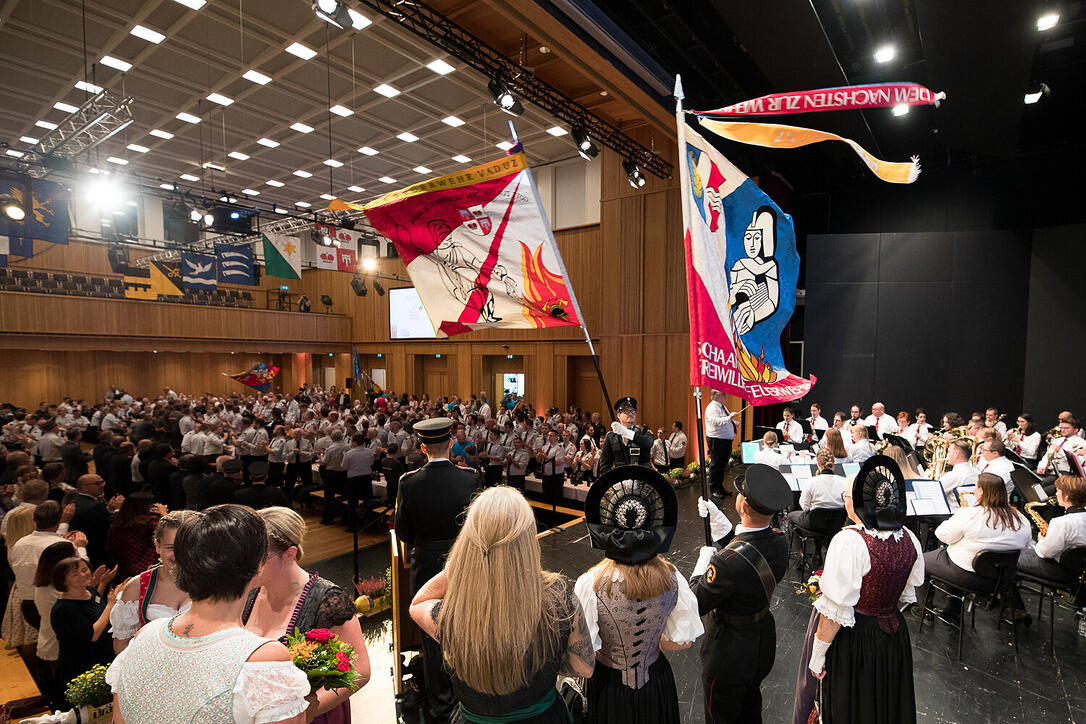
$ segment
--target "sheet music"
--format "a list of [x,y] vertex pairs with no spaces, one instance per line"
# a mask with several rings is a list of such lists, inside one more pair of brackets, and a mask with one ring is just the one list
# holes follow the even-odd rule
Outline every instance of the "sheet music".
[[742,462],[747,465],[754,464],[755,460],[754,457],[756,452],[762,449],[762,441],[749,441],[741,443],[742,457]]
[[843,466],[844,473],[846,477],[855,477],[858,473],[861,467],[859,463],[851,462],[845,462]]
[[790,466],[793,474],[798,480],[802,480],[810,478],[813,475],[809,464],[794,464]]
[[912,491],[907,491],[907,501],[910,511],[909,515],[927,516],[950,515],[950,509],[940,482],[927,480],[915,479],[910,481]]
[[1043,502],[1047,500],[1049,496],[1048,495],[1041,484],[1038,483],[1033,485],[1033,490],[1037,495],[1039,501]]
[[800,487],[795,475],[790,472],[781,471],[784,478],[793,492],[800,492]]

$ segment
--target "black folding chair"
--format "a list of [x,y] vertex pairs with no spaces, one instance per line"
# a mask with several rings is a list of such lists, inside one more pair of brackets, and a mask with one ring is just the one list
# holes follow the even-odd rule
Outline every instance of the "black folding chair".
[[[831,539],[841,530],[846,521],[846,511],[842,508],[814,508],[809,511],[810,527],[797,525],[793,523],[791,527],[791,543],[798,539],[800,546],[800,574],[804,577],[815,570],[816,561],[821,562],[823,558],[823,550],[827,548]],[[814,554],[810,558],[807,554],[808,544],[814,542]]]
[[1073,605],[1067,606],[1061,596],[1061,607],[1077,612],[1086,607],[1086,546],[1066,549],[1060,556],[1059,565],[1068,573],[1068,578],[1061,580],[1050,578],[1029,572],[1018,572],[1017,577],[1019,581],[1035,585],[1037,589],[1026,585],[1019,586],[1026,590],[1039,595],[1038,608],[1038,620],[1042,617],[1043,605],[1047,597],[1049,604],[1050,638],[1049,647],[1050,655],[1054,655],[1054,613],[1057,595],[1062,592],[1070,595]]

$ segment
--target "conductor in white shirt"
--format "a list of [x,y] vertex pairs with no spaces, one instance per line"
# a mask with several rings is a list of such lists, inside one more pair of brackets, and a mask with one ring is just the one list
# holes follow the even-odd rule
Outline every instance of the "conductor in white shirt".
[[801,443],[803,440],[803,431],[802,427],[794,418],[794,413],[791,408],[785,407],[783,411],[783,420],[776,425],[776,429],[782,432],[781,439],[786,443]]
[[711,459],[710,472],[710,488],[712,496],[725,497],[732,493],[724,489],[723,484],[725,470],[730,460],[732,447],[736,432],[734,421],[740,412],[729,412],[724,404],[726,394],[718,390],[711,390],[711,401],[705,409],[705,428],[709,454]]

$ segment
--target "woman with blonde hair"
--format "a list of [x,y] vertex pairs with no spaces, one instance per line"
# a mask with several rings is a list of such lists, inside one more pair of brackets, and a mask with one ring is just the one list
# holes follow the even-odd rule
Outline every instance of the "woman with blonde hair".
[[924,477],[915,467],[905,453],[904,449],[896,445],[891,444],[886,447],[885,454],[896,462],[900,469],[902,474],[906,480],[912,480]]
[[585,618],[568,578],[542,569],[534,513],[522,495],[512,487],[500,486],[486,490],[469,506],[465,523],[450,552],[445,569],[421,587],[411,604],[410,614],[423,630],[440,643],[460,708],[452,716],[452,722],[525,722],[533,724],[567,724],[570,715],[555,688],[558,675],[587,677],[593,674],[594,658]]
[[680,720],[674,676],[664,652],[687,649],[704,630],[698,611],[698,602],[686,579],[661,554],[668,550],[677,520],[677,505],[674,489],[662,475],[644,466],[623,466],[607,472],[594,483],[586,499],[586,517],[593,547],[605,550],[605,559],[577,579],[575,591],[582,607],[596,657],[595,673],[587,683],[588,721],[597,724],[677,724]]

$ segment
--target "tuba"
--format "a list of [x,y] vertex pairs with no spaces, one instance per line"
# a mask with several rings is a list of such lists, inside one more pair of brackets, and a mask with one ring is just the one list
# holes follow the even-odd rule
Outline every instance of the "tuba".
[[950,444],[957,439],[967,439],[971,444],[971,458],[976,446],[975,441],[968,435],[968,426],[961,426],[944,431],[941,435],[931,435],[925,445],[923,452],[924,459],[928,464],[928,469],[931,479],[937,479],[941,478],[945,470],[947,454]]

